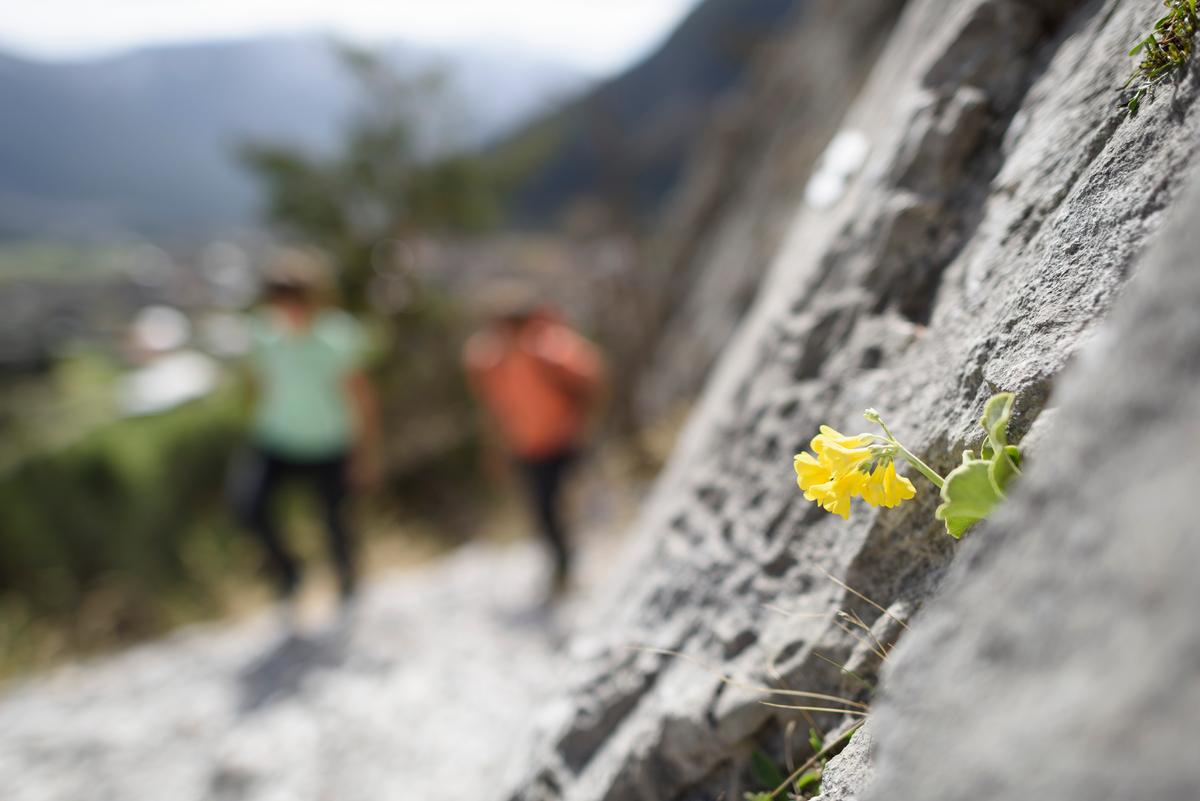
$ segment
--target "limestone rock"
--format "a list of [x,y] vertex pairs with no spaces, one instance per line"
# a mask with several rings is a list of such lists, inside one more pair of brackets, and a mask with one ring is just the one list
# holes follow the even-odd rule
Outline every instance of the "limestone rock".
[[1200,713],[1200,631],[1195,622],[1200,596],[1194,568],[1200,561],[1194,486],[1200,473],[1200,248],[1200,183],[1173,213],[1174,219],[1110,320],[1097,334],[1055,397],[1060,406],[1056,422],[1017,491],[995,520],[980,528],[938,599],[896,653],[878,718],[879,773],[867,799],[1075,799],[1138,798],[1183,801],[1200,797],[1200,770],[1192,736]]
[[727,104],[709,128],[666,210],[649,267],[656,279],[653,290],[659,299],[652,349],[645,349],[645,338],[636,343],[644,352],[643,371],[636,382],[638,414],[648,421],[698,394],[708,372],[746,312],[795,213],[814,166],[866,78],[904,4],[899,0],[809,0],[798,4],[790,22],[760,60],[749,86]]
[[[1048,3],[1037,0],[912,0],[842,126],[870,138],[870,158],[841,201],[827,209],[799,208],[752,311],[724,354],[672,461],[638,523],[621,582],[597,610],[589,633],[604,651],[592,676],[571,693],[572,715],[544,737],[532,770],[510,798],[609,801],[739,798],[748,787],[747,757],[756,747],[782,759],[789,722],[809,726],[801,714],[767,707],[755,684],[845,695],[859,691],[834,664],[857,664],[875,681],[862,634],[835,615],[842,609],[879,631],[881,613],[832,582],[826,571],[907,620],[940,584],[959,547],[932,518],[937,493],[923,483],[917,500],[893,511],[856,508],[849,524],[806,503],[795,488],[790,459],[825,422],[843,430],[867,429],[860,412],[876,406],[906,443],[944,473],[977,438],[977,420],[984,400],[999,389],[1018,393],[1015,435],[1032,430],[1060,374],[1108,311],[1181,188],[1199,145],[1196,82],[1191,76],[1128,120],[1118,107],[1116,92],[1128,73],[1130,36],[1153,24],[1157,6],[1105,0]],[[839,725],[836,715],[809,713],[822,730]]]
[[857,731],[847,746],[840,754],[829,761],[822,774],[821,793],[814,801],[856,801],[863,789],[870,785],[874,767],[873,742],[873,724],[869,721]]

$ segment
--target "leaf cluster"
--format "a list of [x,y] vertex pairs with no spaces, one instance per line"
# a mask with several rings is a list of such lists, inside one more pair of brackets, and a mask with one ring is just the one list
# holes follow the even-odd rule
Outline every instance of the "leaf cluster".
[[1200,24],[1200,18],[1197,14],[1197,0],[1163,0],[1168,12],[1158,20],[1152,30],[1128,52],[1131,57],[1140,55],[1141,59],[1125,85],[1126,90],[1133,89],[1132,94],[1126,102],[1126,106],[1131,116],[1137,115],[1141,103],[1154,88],[1187,64],[1193,53],[1195,35]]
[[935,512],[936,519],[944,521],[948,533],[957,539],[972,525],[988,516],[994,507],[1005,498],[1005,490],[1010,481],[1020,473],[1021,453],[1017,446],[1008,443],[1007,432],[1013,409],[1014,397],[1013,393],[999,393],[991,398],[986,405],[980,423],[986,434],[978,458],[969,450],[964,452],[962,463],[947,475],[941,491],[942,503]]

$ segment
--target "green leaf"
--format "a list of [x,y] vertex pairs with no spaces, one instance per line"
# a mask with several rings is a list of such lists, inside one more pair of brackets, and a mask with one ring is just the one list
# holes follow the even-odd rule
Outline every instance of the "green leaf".
[[760,749],[756,749],[751,755],[750,766],[751,775],[759,784],[772,790],[785,784],[787,779],[773,760]]
[[1020,474],[1020,452],[1017,447],[1008,443],[1008,428],[1014,407],[1015,397],[1012,393],[997,393],[986,402],[980,424],[987,434],[980,450],[982,458],[975,458],[971,451],[964,452],[962,464],[947,476],[941,494],[943,502],[935,512],[936,518],[944,521],[949,535],[959,539],[971,525],[988,516],[997,503],[1004,499],[1005,488],[1014,477]]
[[820,733],[814,728],[810,727],[809,734],[809,743],[815,753],[821,751],[824,746],[824,741]]
[[1004,498],[1005,489],[1010,480],[1021,473],[1019,469],[1021,457],[1019,448],[1010,444],[1004,451],[998,452],[990,459],[988,468],[990,481],[997,494]]
[[773,801],[772,794],[769,792],[759,792],[755,793],[749,792],[745,792],[744,797],[745,801]]
[[993,451],[1003,451],[1008,444],[1007,437],[1007,431],[1015,400],[1013,393],[1006,392],[996,394],[985,404],[984,411],[980,423],[986,432]]
[[1141,100],[1145,93],[1145,90],[1139,90],[1130,100],[1128,104],[1128,109],[1131,117],[1136,117],[1139,109]]
[[985,461],[993,458],[994,451],[989,438],[985,437],[983,442],[980,447],[980,458]]
[[812,786],[813,791],[818,793],[823,772],[823,768],[815,768],[801,775],[795,782],[794,787],[796,794],[803,793],[808,787]]
[[957,539],[972,525],[987,516],[1003,496],[994,489],[990,473],[991,462],[974,459],[965,461],[947,476],[941,491],[943,502],[936,510],[935,517],[944,521],[948,533]]

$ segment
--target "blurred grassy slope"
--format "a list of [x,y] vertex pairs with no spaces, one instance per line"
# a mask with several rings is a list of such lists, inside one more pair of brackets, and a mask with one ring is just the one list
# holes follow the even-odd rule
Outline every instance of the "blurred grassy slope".
[[[247,560],[230,552],[239,548],[232,526],[221,515],[220,479],[240,436],[241,407],[234,387],[227,386],[214,395],[162,414],[120,420],[92,429],[65,446],[25,454],[0,471],[0,633],[0,672],[26,662],[39,662],[61,650],[86,651],[115,639],[130,640],[161,632],[182,619],[191,619],[221,608],[218,588],[231,571],[246,574]],[[53,642],[46,642],[47,631],[34,628],[53,622]]]

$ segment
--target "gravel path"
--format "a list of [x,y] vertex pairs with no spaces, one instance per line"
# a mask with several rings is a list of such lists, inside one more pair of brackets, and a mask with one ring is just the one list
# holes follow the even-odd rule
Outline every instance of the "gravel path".
[[[352,619],[301,625],[291,634],[277,612],[242,623],[194,627],[162,641],[5,688],[0,703],[0,794],[7,801],[244,801],[338,801],[492,797],[519,777],[536,725],[562,713],[546,700],[556,697],[571,663],[560,643],[580,605],[578,599],[552,614],[537,610],[544,562],[533,545],[471,546],[428,568],[398,575],[368,586]],[[601,570],[592,557],[584,576]]]

